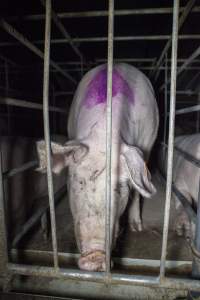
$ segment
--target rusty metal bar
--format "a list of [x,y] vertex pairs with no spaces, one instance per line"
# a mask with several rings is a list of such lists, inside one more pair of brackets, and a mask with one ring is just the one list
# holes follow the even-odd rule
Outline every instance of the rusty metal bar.
[[[44,55],[42,51],[38,48],[31,42],[25,37],[20,33],[12,26],[3,19],[0,19],[0,27],[4,29],[7,33],[11,35],[21,43],[24,45],[38,56],[43,59],[44,59]],[[50,60],[50,64],[57,70],[65,77],[70,80],[73,84],[75,84],[77,83],[75,79],[69,74],[62,70],[54,61]]]
[[[171,45],[172,41],[172,37],[170,37],[170,38],[166,44],[160,56],[160,57],[157,62],[154,70],[152,74],[153,76],[155,73],[155,78],[153,79],[157,80],[158,77],[160,72],[159,68],[161,65],[163,61],[165,54],[169,49]],[[184,23],[187,17],[192,10],[196,0],[190,0],[184,8],[183,12],[182,13],[179,21],[178,30],[179,31]]]
[[[172,7],[160,7],[162,8],[157,8],[131,9],[127,9],[115,10],[115,16],[139,15],[146,15],[153,14],[151,15],[160,14],[170,14],[174,11]],[[108,11],[104,10],[98,10],[96,11],[91,11],[71,12],[62,12],[57,14],[60,19],[71,18],[78,18],[99,17],[107,17],[108,15]],[[22,17],[22,20],[31,21],[44,20],[45,17],[44,14],[37,14],[33,15],[29,15]],[[198,6],[197,6],[193,8],[191,12],[196,13],[200,12],[200,7]],[[17,21],[19,20],[19,16],[14,16],[9,18],[10,21]],[[184,11],[185,7],[180,7],[180,12]]]
[[[8,105],[20,107],[35,109],[42,110],[43,108],[44,107],[40,104],[31,102],[18,99],[7,97],[0,97],[0,104],[5,105],[3,104]],[[51,106],[48,107],[49,111],[56,112],[64,114],[68,113],[63,109],[59,108],[58,108]]]
[[47,175],[48,191],[49,197],[50,213],[51,221],[52,241],[54,256],[54,266],[56,272],[58,268],[58,253],[57,244],[56,225],[55,213],[54,200],[54,193],[53,180],[51,162],[51,153],[50,138],[49,115],[49,74],[50,52],[50,46],[51,24],[51,0],[46,0],[46,9],[45,14],[46,12],[45,25],[45,38],[44,61],[44,68],[43,91],[43,108],[44,128],[45,144],[47,160]]
[[107,276],[110,276],[111,260],[111,247],[112,249],[111,243],[112,239],[111,238],[112,235],[111,230],[111,201],[112,203],[111,194],[111,179],[112,167],[111,163],[112,149],[112,86],[113,64],[113,57],[114,23],[114,0],[109,0],[109,4],[108,33],[108,52],[107,75],[107,94],[106,127],[106,191],[105,204],[106,214],[105,225],[106,223],[105,230],[106,230],[105,234],[106,256],[106,270]]
[[173,17],[172,41],[172,51],[171,58],[172,56],[171,68],[171,72],[170,101],[170,105],[169,128],[168,148],[167,171],[167,178],[166,193],[165,210],[164,219],[163,234],[162,247],[161,258],[160,273],[160,277],[161,283],[165,275],[165,264],[167,252],[167,244],[169,224],[170,208],[171,197],[172,187],[172,181],[173,159],[174,137],[175,111],[176,93],[176,80],[177,60],[178,38],[178,27],[179,5],[179,0],[174,0]]

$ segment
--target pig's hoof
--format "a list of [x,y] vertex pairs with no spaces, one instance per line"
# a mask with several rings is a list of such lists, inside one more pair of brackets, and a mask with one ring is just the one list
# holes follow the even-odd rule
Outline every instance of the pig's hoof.
[[143,229],[142,221],[140,219],[139,221],[135,221],[129,222],[129,227],[132,232],[141,232]]
[[188,217],[184,211],[183,213],[179,214],[176,221],[175,228],[176,232],[178,236],[182,236],[187,237],[185,238],[191,237],[191,227],[190,222],[188,218]]
[[105,260],[105,256],[104,252],[100,251],[95,251],[83,256],[82,256],[79,258],[78,265],[80,269],[88,271],[105,271],[105,264],[106,266]]

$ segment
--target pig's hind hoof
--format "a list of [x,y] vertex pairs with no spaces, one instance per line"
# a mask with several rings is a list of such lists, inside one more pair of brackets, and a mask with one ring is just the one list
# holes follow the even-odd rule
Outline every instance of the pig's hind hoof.
[[188,218],[188,217],[185,212],[178,215],[175,226],[175,230],[178,236],[182,236],[186,238],[190,238],[191,236],[191,227],[190,222]]
[[129,227],[132,232],[139,232],[143,231],[143,226],[141,221],[135,222],[137,221],[132,221],[134,222],[129,222]]

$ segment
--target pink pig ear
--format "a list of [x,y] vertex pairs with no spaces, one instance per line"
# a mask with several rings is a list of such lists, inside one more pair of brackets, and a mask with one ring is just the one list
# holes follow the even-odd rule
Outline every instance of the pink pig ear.
[[141,150],[139,148],[125,144],[123,144],[121,148],[121,154],[124,159],[124,162],[128,176],[129,179],[135,189],[143,196],[147,198],[149,198],[154,194],[155,194],[156,190],[152,182],[151,181],[151,176],[143,158],[143,154]]
[[[51,142],[52,156],[51,154],[52,164],[52,171],[57,174],[59,173],[66,167],[73,163],[79,164],[85,157],[88,154],[89,148],[88,146],[84,144],[77,141],[70,141],[62,145],[57,143]],[[38,141],[37,144],[37,150],[39,158],[39,168],[36,170],[42,172],[46,172],[47,162],[45,143],[44,141]]]

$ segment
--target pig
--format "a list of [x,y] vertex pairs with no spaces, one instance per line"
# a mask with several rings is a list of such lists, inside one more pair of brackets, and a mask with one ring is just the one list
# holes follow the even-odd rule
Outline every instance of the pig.
[[[197,206],[200,177],[200,169],[192,163],[183,157],[179,152],[175,150],[174,152],[173,167],[173,183],[178,190],[182,193],[191,205],[193,204]],[[175,202],[176,215],[175,228],[177,235],[182,236],[188,237],[190,238],[194,236],[194,226],[190,226],[192,225],[184,208],[181,203],[173,192],[173,199]],[[191,155],[199,160],[200,158],[200,134],[187,135],[184,135],[176,137],[174,142],[176,147]],[[168,152],[162,148],[160,151],[160,166],[161,170],[166,174],[167,160],[167,155],[164,155]]]
[[[63,146],[52,142],[52,172],[59,173],[63,168],[68,167],[68,182],[69,200],[74,222],[76,241],[81,254],[78,263],[80,269],[90,271],[105,271],[105,229],[106,203],[105,190],[106,158],[106,118],[107,84],[107,64],[93,68],[84,76],[79,84],[74,96],[69,116],[68,125],[69,140]],[[113,65],[112,106],[112,137],[111,200],[110,228],[111,236],[111,252],[115,244],[119,231],[119,221],[127,205],[130,189],[135,189],[134,197],[131,201],[129,211],[129,223],[132,230],[141,230],[142,226],[139,205],[139,194],[147,198],[151,197],[156,191],[151,181],[151,177],[146,165],[152,147],[157,135],[159,119],[158,111],[153,89],[151,83],[144,74],[134,67],[124,63]],[[39,141],[38,146],[38,151],[40,158],[40,170],[44,171],[46,167],[46,158],[44,148],[44,141]]]
[[[6,211],[6,216],[9,235],[9,241],[11,241],[29,216],[31,216],[32,210],[43,204],[36,201],[41,197],[48,195],[46,174],[39,173],[32,168],[26,171],[22,172],[4,180],[5,207]],[[5,136],[0,138],[0,144],[2,163],[2,170],[5,174],[11,169],[19,167],[25,163],[34,160],[38,160],[36,148],[36,141],[32,139],[23,137],[11,137]],[[65,170],[60,174],[54,175],[54,186],[55,192],[65,185],[66,185]],[[55,136],[54,140],[61,142],[63,141],[63,136]]]

